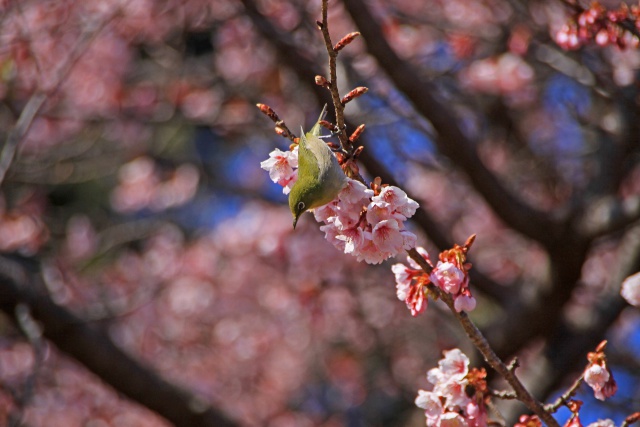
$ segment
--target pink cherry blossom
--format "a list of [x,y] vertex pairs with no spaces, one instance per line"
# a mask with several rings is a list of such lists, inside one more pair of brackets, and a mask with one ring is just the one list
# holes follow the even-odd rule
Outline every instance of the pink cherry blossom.
[[588,425],[587,427],[615,427],[615,424],[613,420],[609,419],[606,419],[602,420],[602,419]]
[[[417,243],[417,236],[405,228],[404,222],[415,213],[419,205],[398,187],[384,185],[378,194],[357,180],[349,179],[347,184],[334,200],[312,211],[316,220],[325,224],[319,228],[325,232],[325,238],[340,250],[370,264],[377,264],[406,250],[413,248]],[[269,154],[270,158],[261,162],[261,168],[268,171],[272,181],[284,187],[283,193],[287,195],[297,178],[297,146],[291,151],[283,152],[276,148]],[[425,310],[424,299],[414,292],[412,305],[417,312]]]
[[610,376],[607,370],[603,367],[597,364],[591,364],[586,370],[584,376],[586,383],[595,390],[601,389],[608,380]]
[[449,262],[442,262],[440,260],[431,274],[431,281],[433,283],[444,291],[451,294],[458,294],[465,279],[465,274],[453,264]]
[[407,268],[404,264],[396,264],[392,266],[392,272],[394,273],[396,280],[396,287],[397,291],[396,293],[399,300],[405,301],[409,293],[411,285],[412,277],[411,270]]
[[439,369],[442,374],[445,381],[454,380],[458,380],[465,377],[469,371],[469,358],[459,349],[456,348],[451,350],[445,351],[443,353],[445,357],[439,361]]
[[297,147],[295,147],[293,151],[286,151],[284,152],[276,148],[268,154],[270,158],[260,163],[261,168],[269,172],[269,175],[272,181],[284,187],[283,190],[284,195],[289,193],[293,184],[297,180],[298,154]]
[[476,299],[469,294],[463,293],[454,298],[454,307],[457,312],[461,312],[464,311],[469,312],[474,310],[476,306]]
[[621,296],[630,304],[637,307],[640,307],[640,272],[637,273],[626,278],[623,282],[621,288]]
[[365,242],[365,238],[364,233],[362,229],[358,227],[353,227],[342,231],[342,234],[336,236],[336,240],[341,240],[345,242],[345,246],[344,251],[347,254],[358,252]]
[[372,240],[381,251],[399,253],[403,248],[403,236],[400,234],[398,222],[392,219],[384,220],[375,225],[372,231]]
[[425,415],[430,418],[439,418],[443,411],[442,403],[438,394],[431,392],[423,390],[419,390],[418,395],[415,400],[415,405],[425,410]]
[[440,417],[439,427],[468,427],[467,421],[460,414],[453,412],[447,412]]
[[356,256],[358,260],[373,264],[377,264],[399,253],[403,250],[413,248],[417,241],[416,235],[405,229],[403,222],[406,218],[396,218],[390,204],[381,200],[373,201],[377,196],[373,196],[373,191],[367,188],[360,182],[350,179],[347,185],[335,200],[324,206],[315,209],[314,214],[317,221],[332,225],[332,227],[320,227],[326,234],[327,239],[343,252]]
[[606,364],[602,365],[597,363],[592,363],[585,369],[584,376],[585,382],[594,390],[594,394],[596,398],[603,401],[607,398],[613,396],[617,390],[617,385]]
[[415,403],[419,407],[425,410],[426,426],[452,426],[487,427],[487,412],[482,395],[477,395],[474,399],[466,393],[468,386],[480,389],[486,387],[483,375],[478,375],[479,371],[474,369],[474,375],[469,375],[469,358],[457,348],[444,352],[444,358],[440,360],[437,367],[428,371],[427,380],[434,386],[432,391],[419,390]]
[[382,201],[375,201],[377,202],[372,202],[368,205],[366,217],[367,221],[371,224],[377,224],[382,221],[389,219],[391,217],[392,213],[391,205],[389,203]]
[[[392,272],[394,273],[396,281],[396,294],[398,298],[406,303],[408,309],[410,309],[412,316],[416,316],[425,310],[427,305],[427,301],[424,288],[425,284],[426,276],[418,264],[412,258],[407,257],[410,267],[400,263],[392,266]],[[417,250],[427,262],[430,262],[427,251],[423,247],[418,247]]]

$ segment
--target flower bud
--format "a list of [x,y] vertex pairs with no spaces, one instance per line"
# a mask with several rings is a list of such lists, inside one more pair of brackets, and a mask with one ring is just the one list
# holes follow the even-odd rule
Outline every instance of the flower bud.
[[356,98],[368,92],[368,88],[366,87],[357,87],[349,92],[346,96],[342,98],[341,103],[344,105]]
[[280,120],[278,116],[272,108],[265,104],[264,104],[259,103],[255,105],[260,109],[261,112],[267,116],[272,120],[276,122]]
[[275,128],[275,132],[279,135],[283,137],[287,138],[289,137],[289,133],[286,130],[279,126],[276,126]]
[[324,77],[320,75],[316,75],[315,77],[315,81],[316,85],[321,86],[327,88],[330,86],[330,82]]
[[356,38],[361,35],[360,34],[359,32],[353,32],[344,36],[333,48],[335,52],[337,52],[341,50],[349,44]]
[[365,128],[365,125],[361,123],[351,135],[349,138],[349,141],[353,143],[354,142],[360,137],[363,132]]

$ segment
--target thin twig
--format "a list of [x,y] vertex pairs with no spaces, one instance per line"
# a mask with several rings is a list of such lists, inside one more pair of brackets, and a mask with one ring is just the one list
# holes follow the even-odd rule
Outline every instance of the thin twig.
[[101,31],[119,12],[115,12],[104,19],[96,25],[91,26],[81,34],[80,39],[69,56],[67,61],[58,73],[49,88],[40,88],[32,95],[20,114],[15,126],[8,134],[4,145],[0,154],[0,186],[2,185],[9,169],[15,157],[18,145],[30,128],[35,118],[38,114],[47,99],[57,91],[87,48],[95,39]]
[[13,129],[9,132],[1,153],[0,154],[0,185],[2,185],[7,172],[14,158],[19,143],[29,129],[34,119],[47,98],[46,94],[42,92],[35,92],[31,97],[22,111]]
[[[459,312],[455,310],[453,298],[449,294],[442,292],[435,285],[429,284],[429,291],[438,296],[449,308],[461,324],[467,335],[471,341],[484,357],[486,362],[504,378],[512,387],[516,395],[518,400],[524,404],[550,427],[560,427],[557,422],[538,400],[534,398],[515,375],[499,357],[495,353],[481,332],[470,319],[465,312]],[[432,269],[423,257],[414,248],[407,251],[408,255],[421,267],[426,274],[430,274]]]
[[493,397],[503,400],[516,400],[519,398],[518,397],[514,392],[510,391],[504,391],[491,390],[490,393]]
[[336,121],[336,125],[338,129],[338,137],[342,148],[348,152],[352,151],[350,142],[347,135],[344,114],[344,110],[345,106],[342,104],[337,82],[337,70],[336,66],[338,53],[334,49],[329,32],[328,23],[328,0],[322,0],[322,22],[319,26],[322,33],[326,49],[329,56],[329,69],[330,75],[329,88],[335,110]]
[[552,403],[545,406],[546,410],[551,413],[555,413],[559,408],[567,403],[575,394],[585,378],[582,374],[579,378],[577,378],[570,388],[564,393],[556,399],[556,401]]
[[14,401],[17,407],[15,413],[10,417],[9,424],[10,427],[19,427],[23,425],[24,410],[33,397],[37,378],[44,359],[44,347],[41,329],[31,314],[28,306],[24,304],[17,304],[15,310],[15,318],[17,324],[28,340],[33,348],[34,356],[33,366],[30,372],[26,378],[20,390],[15,392],[14,396]]

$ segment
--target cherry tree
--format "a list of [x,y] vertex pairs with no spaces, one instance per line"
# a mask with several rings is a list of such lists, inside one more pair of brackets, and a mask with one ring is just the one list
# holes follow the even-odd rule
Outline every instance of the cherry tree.
[[[286,426],[397,425],[629,425],[638,421],[639,247],[640,161],[637,79],[640,5],[614,2],[479,0],[365,2],[169,0],[9,1],[0,4],[0,93],[4,143],[0,151],[0,424],[13,425]],[[324,104],[328,106],[324,135],[350,182],[336,200],[301,217],[294,232],[285,199],[297,177],[299,128],[309,129]]]

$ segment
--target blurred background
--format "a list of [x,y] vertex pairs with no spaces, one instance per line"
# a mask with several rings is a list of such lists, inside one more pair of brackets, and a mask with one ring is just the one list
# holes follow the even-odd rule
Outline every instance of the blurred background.
[[[482,362],[445,306],[431,301],[426,313],[414,319],[396,294],[390,266],[404,258],[377,265],[359,264],[327,243],[312,215],[304,215],[294,233],[283,190],[259,166],[273,148],[287,149],[289,141],[274,134],[273,123],[255,108],[257,102],[270,105],[293,130],[309,127],[329,98],[326,90],[314,84],[314,76],[327,74],[327,55],[315,21],[321,18],[320,1],[274,0],[57,0],[0,1],[0,177],[0,424],[15,426],[203,426],[207,425],[292,426],[423,426],[424,413],[412,404],[418,388],[427,388],[426,371],[436,365],[444,350],[459,347],[480,367]],[[604,338],[619,392],[607,402],[596,401],[586,388],[579,389],[584,424],[610,417],[619,424],[640,402],[640,314],[619,297],[620,281],[640,268],[640,116],[637,49],[591,43],[574,50],[561,49],[553,38],[578,12],[560,0],[470,0],[384,1],[347,0],[329,2],[329,24],[334,43],[352,30],[363,34],[339,54],[338,75],[342,95],[358,85],[370,90],[345,108],[350,130],[365,122],[361,167],[365,178],[399,186],[422,206],[408,226],[435,260],[438,252],[478,234],[469,259],[474,264],[471,287],[479,305],[471,315],[503,359],[520,358],[519,375],[536,396],[549,401],[567,388],[586,366],[586,355]],[[519,405],[499,406],[508,426],[525,410]],[[492,388],[505,387],[490,373]],[[621,2],[602,2],[607,7],[618,8]]]

